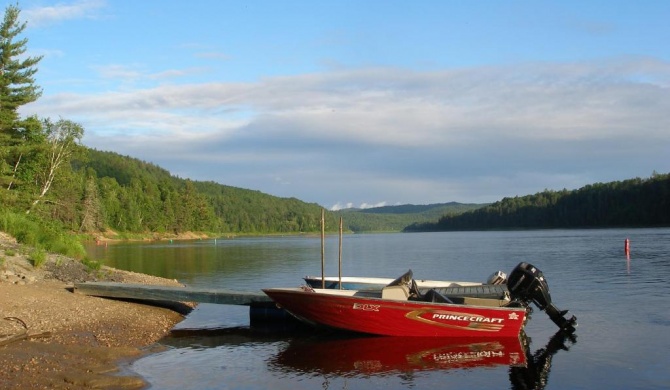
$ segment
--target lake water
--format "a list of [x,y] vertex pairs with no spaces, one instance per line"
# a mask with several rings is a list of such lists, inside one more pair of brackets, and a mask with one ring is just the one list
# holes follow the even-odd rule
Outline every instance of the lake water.
[[[396,277],[411,267],[416,278],[483,281],[497,269],[509,273],[522,260],[543,270],[555,305],[577,316],[579,325],[573,340],[552,340],[557,328],[544,313],[536,309],[525,329],[529,344],[526,367],[458,361],[468,355],[443,345],[418,346],[399,339],[380,345],[367,338],[326,335],[309,330],[276,332],[250,326],[247,307],[202,304],[177,326],[175,335],[167,337],[152,349],[153,353],[133,363],[128,369],[144,377],[154,389],[417,389],[440,388],[512,389],[529,388],[564,389],[670,389],[670,229],[608,229],[604,230],[564,230],[344,235],[342,255],[343,275]],[[190,286],[256,290],[267,287],[294,287],[302,284],[302,276],[321,274],[321,245],[319,237],[275,237],[119,244],[89,247],[90,255],[113,267],[177,279]],[[338,236],[326,238],[326,274],[338,275]],[[408,359],[416,352],[413,348],[441,352],[452,360],[436,364],[419,364]],[[630,238],[630,260],[624,254],[624,239]],[[400,353],[403,359],[390,359]]]

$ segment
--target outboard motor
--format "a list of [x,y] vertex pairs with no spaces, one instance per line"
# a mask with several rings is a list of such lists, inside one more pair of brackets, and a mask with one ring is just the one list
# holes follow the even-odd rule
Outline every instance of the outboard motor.
[[568,310],[559,310],[552,302],[547,283],[541,271],[532,265],[521,261],[510,274],[507,282],[507,286],[512,298],[523,302],[527,304],[531,301],[547,314],[556,325],[560,328],[569,332],[574,332],[576,325],[576,317],[572,316],[569,320],[564,317]]

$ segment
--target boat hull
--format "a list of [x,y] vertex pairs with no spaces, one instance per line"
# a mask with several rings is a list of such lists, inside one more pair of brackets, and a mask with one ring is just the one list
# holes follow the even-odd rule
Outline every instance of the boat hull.
[[337,290],[312,289],[287,289],[263,289],[265,293],[279,305],[298,318],[308,323],[361,333],[390,336],[435,337],[507,337],[518,336],[526,319],[526,308],[491,307],[414,301],[389,300],[355,295]]

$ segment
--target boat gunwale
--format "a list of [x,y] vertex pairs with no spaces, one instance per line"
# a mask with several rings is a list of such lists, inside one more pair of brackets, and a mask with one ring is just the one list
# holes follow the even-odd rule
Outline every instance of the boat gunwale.
[[[323,280],[330,283],[339,283],[341,279],[341,283],[364,284],[369,284],[372,286],[385,286],[392,282],[395,278],[368,277],[348,276],[337,277],[329,276],[323,277],[307,275],[303,278],[308,284],[310,280],[319,281]],[[439,280],[418,279],[414,279],[419,287],[423,288],[432,287],[462,287],[483,285],[486,283],[461,281]]]
[[366,290],[345,290],[329,289],[311,288],[307,290],[301,287],[281,287],[279,288],[272,288],[262,289],[262,291],[271,297],[267,292],[294,293],[309,295],[314,294],[326,297],[331,296],[351,300],[363,299],[376,301],[408,304],[410,306],[433,306],[453,308],[468,307],[490,310],[511,311],[526,311],[526,307],[494,306],[476,305],[464,303],[429,302],[418,300],[404,300],[381,298],[381,292]]

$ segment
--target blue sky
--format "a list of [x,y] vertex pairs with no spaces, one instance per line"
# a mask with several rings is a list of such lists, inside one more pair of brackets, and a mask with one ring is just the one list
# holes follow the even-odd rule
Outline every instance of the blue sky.
[[574,189],[590,184],[670,172],[670,22],[670,1],[221,1],[24,0],[19,3],[30,55],[43,55],[36,78],[44,93],[40,100],[22,108],[21,114],[74,120],[85,127],[84,145],[115,152],[157,164],[179,177],[215,182],[313,202],[329,208],[450,202],[487,202],[549,190]]

